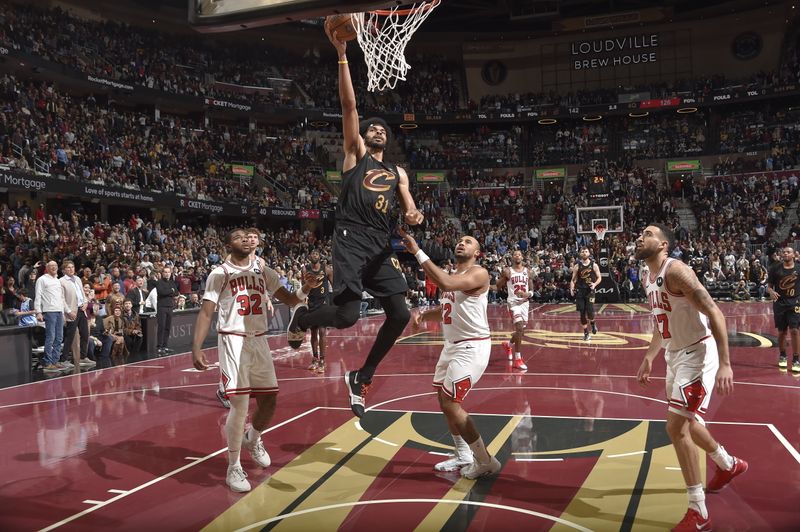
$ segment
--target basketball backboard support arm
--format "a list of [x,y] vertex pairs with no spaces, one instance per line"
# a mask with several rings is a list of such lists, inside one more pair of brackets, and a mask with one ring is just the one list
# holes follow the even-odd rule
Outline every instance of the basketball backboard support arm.
[[271,25],[322,17],[334,14],[361,12],[390,7],[402,4],[402,0],[362,1],[343,2],[336,0],[188,0],[188,22],[195,30],[206,33],[238,31],[267,25]]

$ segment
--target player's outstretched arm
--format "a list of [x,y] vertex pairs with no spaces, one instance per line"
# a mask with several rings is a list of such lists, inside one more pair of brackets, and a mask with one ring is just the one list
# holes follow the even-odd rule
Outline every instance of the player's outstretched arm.
[[326,33],[337,52],[339,77],[339,92],[343,118],[343,127],[344,149],[345,155],[343,168],[345,172],[354,167],[357,162],[366,152],[366,148],[360,135],[359,126],[359,121],[356,98],[346,54],[347,43],[340,40],[330,33],[326,27]]
[[716,379],[717,391],[724,395],[730,393],[733,389],[733,374],[730,359],[726,325],[724,316],[705,288],[698,280],[693,270],[683,263],[673,262],[667,271],[665,279],[670,291],[679,294],[683,294],[696,309],[708,317],[712,334],[717,344],[719,360],[719,368]]
[[[450,275],[428,259],[424,261],[421,265],[426,274],[441,290],[446,291],[476,292],[481,293],[488,290],[489,286],[490,278],[488,271],[482,267],[473,268],[461,275]],[[398,228],[398,233],[403,239],[406,249],[411,253],[416,255],[420,249],[414,238],[403,230]]]
[[500,287],[506,286],[510,278],[509,268],[503,268],[501,274],[496,282],[496,286],[499,290]]
[[216,309],[216,303],[209,300],[204,300],[197,317],[194,332],[192,347],[193,366],[200,371],[208,369],[208,362],[203,351],[202,346],[207,336],[209,330],[213,315]]
[[424,221],[424,216],[417,208],[414,200],[410,192],[408,175],[403,168],[398,167],[399,176],[398,177],[398,197],[404,216],[405,222],[411,225],[418,225]]
[[276,299],[290,307],[292,307],[306,300],[308,292],[321,285],[324,279],[324,275],[321,276],[310,272],[305,272],[303,276],[304,283],[299,291],[292,293],[288,292],[285,288],[281,287],[275,291],[274,296]]

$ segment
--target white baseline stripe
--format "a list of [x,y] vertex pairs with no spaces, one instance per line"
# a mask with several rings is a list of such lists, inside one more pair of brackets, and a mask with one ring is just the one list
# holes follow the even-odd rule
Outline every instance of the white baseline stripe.
[[536,458],[515,458],[515,461],[520,462],[562,462],[565,460],[562,458],[540,458],[542,459]]
[[[117,501],[131,494],[135,493],[186,470],[196,465],[206,461],[227,451],[226,447],[212,453],[198,460],[176,469],[118,495],[106,501],[98,502],[97,505],[82,511],[53,524],[41,530],[40,532],[48,532],[78,519],[98,509]],[[316,411],[320,407],[316,407],[271,427],[263,432],[269,432],[292,422]]]
[[395,443],[387,441],[377,437],[374,437],[373,440],[390,446],[398,447],[399,445]]
[[647,452],[648,451],[641,450],[640,451],[636,451],[632,452],[619,454],[609,455],[606,457],[609,458],[625,457],[629,456],[646,454]]
[[123,494],[128,492],[126,490],[110,489],[107,491],[110,493]]
[[266,525],[275,522],[282,521],[287,518],[322,511],[366,505],[382,504],[415,503],[450,504],[494,508],[537,517],[558,523],[583,532],[592,532],[591,530],[561,518],[526,509],[491,503],[463,500],[435,499],[387,499],[383,500],[368,500],[343,503],[311,508],[286,514],[279,515],[247,526],[239,529],[235,532],[242,532],[258,528],[262,528]]
[[88,500],[84,500],[83,503],[91,505],[99,505],[104,504],[105,501]]
[[783,445],[794,459],[800,464],[800,453],[794,448],[780,431],[772,424],[766,424],[775,436]]

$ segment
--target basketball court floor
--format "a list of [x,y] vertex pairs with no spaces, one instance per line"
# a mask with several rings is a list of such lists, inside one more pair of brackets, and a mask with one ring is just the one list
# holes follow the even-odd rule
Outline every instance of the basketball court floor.
[[[260,471],[243,452],[243,465],[254,488],[249,494],[234,494],[225,486],[226,456],[223,433],[226,412],[214,396],[219,371],[196,372],[185,354],[0,390],[0,466],[0,530],[374,530],[391,531],[570,530],[665,530],[679,521],[687,508],[684,482],[665,432],[664,357],[655,365],[655,383],[642,388],[634,377],[650,337],[651,320],[644,305],[598,305],[598,336],[585,343],[572,305],[546,305],[534,309],[525,340],[526,374],[510,369],[499,345],[512,328],[503,306],[489,306],[496,344],[488,370],[464,403],[504,467],[498,477],[471,481],[432,469],[452,443],[431,386],[432,373],[440,348],[439,330],[432,327],[416,334],[409,330],[380,367],[368,399],[369,409],[359,424],[349,409],[342,374],[360,365],[384,317],[365,318],[349,331],[329,331],[328,374],[316,377],[306,370],[310,356],[307,344],[298,354],[280,337],[270,339],[281,384],[276,417],[263,438],[274,464]],[[719,494],[708,494],[707,502],[716,530],[797,530],[800,523],[800,376],[778,369],[769,303],[721,304],[727,318],[736,383],[733,396],[713,396],[707,419],[712,431],[731,453],[749,460],[750,470]],[[703,459],[703,475],[714,467]]]

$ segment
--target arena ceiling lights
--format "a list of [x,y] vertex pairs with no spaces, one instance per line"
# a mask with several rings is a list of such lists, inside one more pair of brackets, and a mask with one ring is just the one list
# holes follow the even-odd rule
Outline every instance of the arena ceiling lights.
[[313,121],[309,123],[312,127],[319,128],[326,127],[330,125],[330,122],[326,121]]
[[603,118],[602,115],[586,115],[582,117],[582,120],[585,121],[589,122],[601,120]]
[[542,118],[538,120],[538,124],[543,125],[551,125],[557,123],[557,120],[553,118]]
[[685,108],[680,108],[676,110],[677,113],[682,114],[687,114],[694,113],[698,111],[698,107],[683,107]]
[[418,128],[418,125],[415,123],[403,123],[399,125],[399,128],[405,130],[410,130]]
[[628,116],[634,118],[646,117],[650,114],[649,111],[644,111],[642,112],[630,112]]

